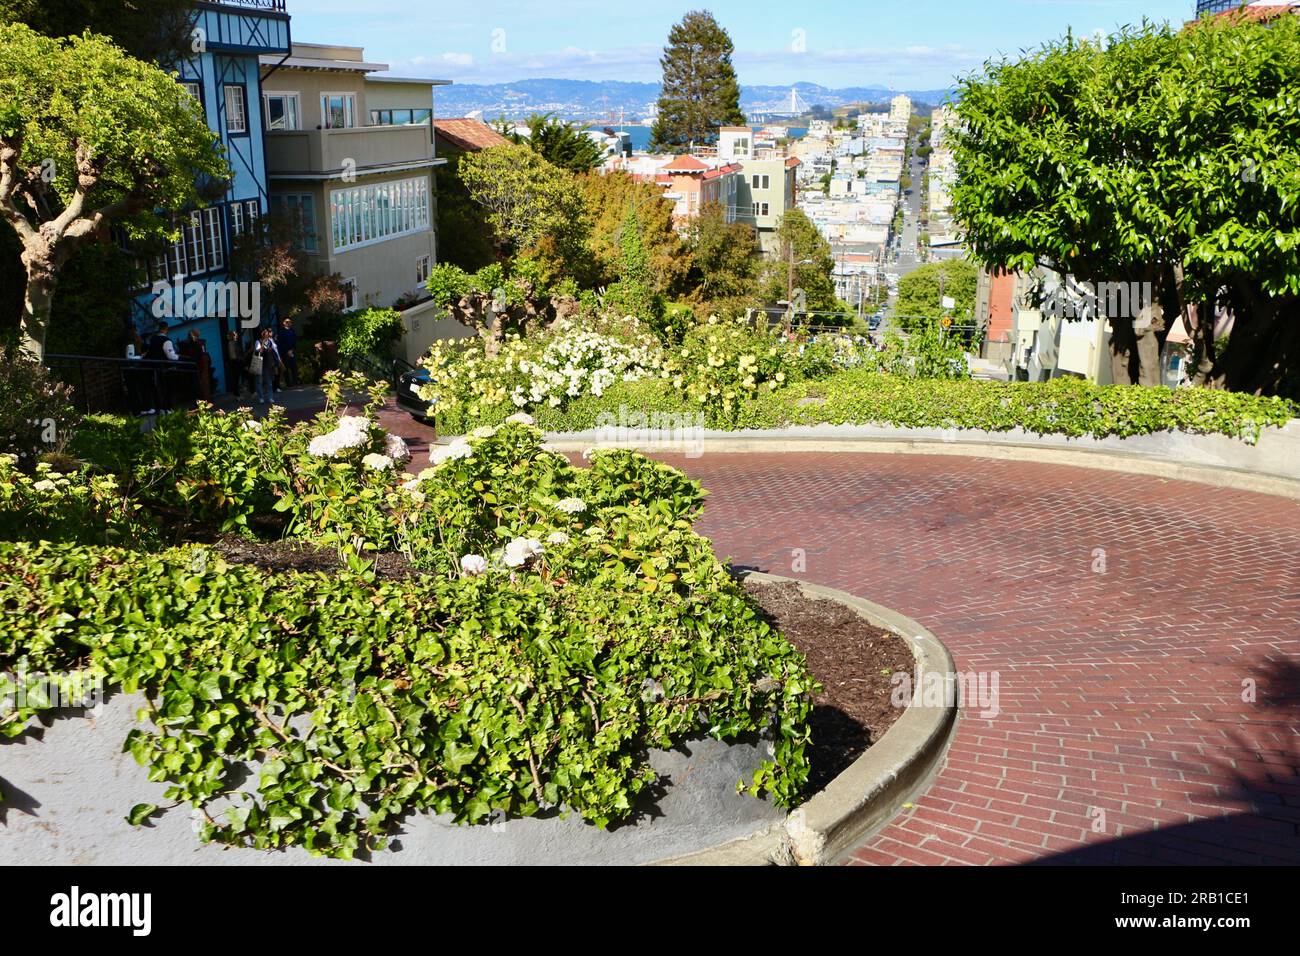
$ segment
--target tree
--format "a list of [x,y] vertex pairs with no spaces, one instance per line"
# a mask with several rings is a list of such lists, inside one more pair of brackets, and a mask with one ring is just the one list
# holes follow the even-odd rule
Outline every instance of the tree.
[[[1151,284],[1152,302],[1110,316],[1112,364],[1117,382],[1159,383],[1159,349],[1178,315],[1189,314],[1200,382],[1253,392],[1278,393],[1300,359],[1300,153],[1300,109],[1294,95],[1300,84],[1300,18],[1284,16],[1267,26],[1232,18],[1207,20],[1178,31],[1150,25],[1122,31],[1101,44],[1066,37],[1017,62],[992,62],[964,82],[956,107],[960,125],[952,135],[958,172],[952,205],[976,257],[987,266],[1029,272],[1042,267],[1086,283]],[[1227,349],[1217,358],[1211,342],[1216,307],[1231,309],[1235,323]]]
[[514,143],[526,145],[553,165],[573,173],[581,173],[589,171],[600,165],[603,159],[603,150],[597,142],[583,132],[579,126],[556,119],[553,114],[534,114],[527,119],[529,133],[525,135],[515,131],[514,127],[503,123],[499,127],[499,131]]
[[464,154],[458,150],[439,151],[447,160],[446,164],[435,168],[434,173],[437,198],[438,244],[439,260],[456,265],[469,272],[474,272],[494,261],[497,251],[497,243],[485,209],[473,200],[460,175],[460,163]]
[[662,188],[650,183],[639,183],[625,172],[618,171],[603,175],[593,172],[579,177],[584,203],[593,222],[588,244],[594,260],[594,280],[596,285],[607,285],[619,280],[622,254],[621,237],[629,206],[635,211],[653,289],[664,296],[675,297],[685,292],[690,262],[686,247],[673,222],[673,206],[663,195]]
[[621,315],[632,315],[645,322],[658,334],[663,335],[665,331],[660,322],[664,312],[664,298],[656,291],[651,273],[635,206],[629,203],[620,234],[620,277],[606,292],[604,306]]
[[753,228],[743,223],[727,222],[725,209],[715,202],[703,206],[692,224],[691,235],[692,276],[695,286],[690,298],[695,302],[721,312],[735,311],[756,304],[756,283],[758,267],[758,246]]
[[734,47],[728,35],[708,11],[692,11],[671,28],[667,47],[661,60],[662,86],[651,141],[651,150],[685,151],[693,143],[703,144],[716,141],[720,126],[744,124],[745,117],[739,106],[739,85],[731,59]]
[[[899,280],[894,314],[899,317],[901,325],[908,330],[928,323],[917,320],[935,319],[949,313],[957,321],[973,314],[977,299],[979,268],[968,260],[952,260],[923,265]],[[942,300],[945,296],[956,300],[953,309],[943,309]]]
[[790,209],[779,220],[777,236],[780,242],[780,257],[769,264],[764,298],[769,302],[788,301],[794,289],[802,290],[807,310],[837,311],[840,306],[832,277],[835,263],[830,243],[823,237],[805,213],[798,209]]
[[189,51],[192,43],[194,0],[0,0],[0,23],[22,23],[43,34],[54,37],[79,36],[87,31],[110,38],[129,55],[147,62],[171,63]]
[[103,234],[111,223],[118,223],[130,237],[140,237],[169,228],[156,211],[184,208],[222,190],[230,172],[196,102],[163,70],[127,56],[105,38],[88,35],[61,40],[45,37],[20,24],[0,25],[0,217],[16,232],[23,246],[22,258],[26,279],[22,325],[22,348],[39,359],[43,354],[52,303],[61,270],[79,246]]
[[534,257],[546,263],[549,270],[576,274],[585,271],[584,246],[590,231],[588,217],[574,176],[548,162],[525,145],[506,144],[463,155],[459,165],[461,178],[473,199],[487,211],[489,222],[505,246],[504,252]]

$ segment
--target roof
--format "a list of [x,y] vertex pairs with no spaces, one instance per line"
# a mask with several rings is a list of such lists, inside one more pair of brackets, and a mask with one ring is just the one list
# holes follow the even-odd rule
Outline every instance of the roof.
[[[1275,19],[1288,12],[1300,13],[1300,2],[1279,2],[1279,0],[1266,0],[1262,2],[1256,1],[1245,7],[1226,10],[1213,14],[1209,19],[1213,21],[1254,22],[1267,22]],[[1200,20],[1191,20],[1187,26],[1195,25]]]
[[710,180],[740,171],[743,167],[737,163],[730,163],[725,165],[713,168],[706,172],[702,178],[706,180]]
[[508,144],[509,140],[479,120],[467,118],[453,118],[451,119],[435,119],[434,124],[436,134],[446,140],[452,145],[463,150],[476,151],[496,146]]
[[688,154],[680,154],[669,163],[662,167],[662,171],[689,173],[704,171],[710,168],[706,163]]
[[720,132],[743,132],[748,133],[752,132],[752,128],[745,126],[724,126],[720,128]]
[[415,84],[421,85],[442,86],[452,85],[453,81],[446,79],[418,78],[395,76],[387,76],[369,75],[365,78],[367,83]]
[[786,160],[785,165],[787,168],[791,168],[801,165],[801,160],[796,157],[791,157]]

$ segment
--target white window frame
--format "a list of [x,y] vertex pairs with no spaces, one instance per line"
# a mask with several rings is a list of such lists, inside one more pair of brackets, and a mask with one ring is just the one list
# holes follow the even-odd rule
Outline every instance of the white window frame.
[[[302,119],[301,96],[298,91],[263,91],[263,101],[265,122],[267,131],[280,131],[273,127],[270,111],[270,99],[275,98],[282,98],[288,103],[292,103],[292,125],[283,126],[283,131],[294,131],[302,129]],[[289,118],[289,111],[286,109],[286,123]]]
[[[321,129],[356,128],[356,94],[352,92],[338,91],[336,92],[322,92],[320,96],[321,112]],[[335,97],[341,97],[344,101],[344,125],[340,127],[330,126],[328,121],[330,117],[329,100]]]
[[423,287],[427,281],[431,273],[431,255],[426,254],[416,258],[416,277],[417,287]]
[[232,238],[237,238],[243,236],[245,230],[244,217],[244,206],[242,202],[231,203],[230,209],[231,219],[231,232]]
[[[247,106],[247,92],[242,84],[225,84],[224,89],[224,96],[226,112],[226,130],[228,134],[249,134],[249,128]],[[238,94],[237,100],[238,110],[236,115],[235,104],[232,100],[232,91]],[[240,125],[236,126],[234,121],[237,115]]]
[[752,174],[751,185],[751,189],[757,189],[766,190],[770,188],[770,174]]
[[329,230],[331,249],[336,253],[427,231],[431,228],[432,196],[428,176],[348,186],[330,191],[328,199]]
[[191,80],[181,80],[180,85],[194,98],[196,102],[202,103],[202,85],[199,81]]
[[769,214],[770,207],[769,203],[755,201],[753,204],[753,214],[755,218],[767,217]]

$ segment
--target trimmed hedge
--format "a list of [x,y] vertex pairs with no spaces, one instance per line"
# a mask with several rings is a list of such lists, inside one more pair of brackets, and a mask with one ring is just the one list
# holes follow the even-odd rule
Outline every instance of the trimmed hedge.
[[[1281,427],[1300,413],[1300,408],[1286,399],[1196,388],[1175,389],[1093,384],[1074,378],[1060,378],[1042,384],[912,378],[854,369],[814,381],[799,382],[749,400],[741,406],[734,423],[709,419],[709,427],[727,429],[772,429],[798,425],[845,424],[974,429],[996,432],[1022,428],[1033,433],[1099,437],[1140,435],[1164,431],[1227,435],[1254,444],[1265,427]],[[621,405],[630,411],[697,412],[666,382],[656,380],[614,385],[599,399],[589,396],[574,401],[564,411],[542,410],[536,415],[539,426],[551,431],[578,431],[596,428],[602,413],[617,417]]]

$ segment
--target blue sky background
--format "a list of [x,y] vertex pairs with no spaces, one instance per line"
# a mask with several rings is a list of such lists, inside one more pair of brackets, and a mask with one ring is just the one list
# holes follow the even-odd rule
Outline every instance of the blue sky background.
[[1071,29],[1086,34],[1148,19],[1181,22],[1193,16],[1194,0],[787,0],[685,0],[462,0],[456,3],[421,0],[289,0],[295,39],[306,42],[334,42],[367,47],[367,60],[390,63],[395,73],[474,83],[508,82],[528,78],[658,81],[660,55],[670,27],[688,10],[706,7],[729,32],[736,46],[735,61],[742,84],[781,85],[803,80],[831,87],[882,85],[912,89],[938,89],[952,85],[952,78],[999,54],[1015,54]]

